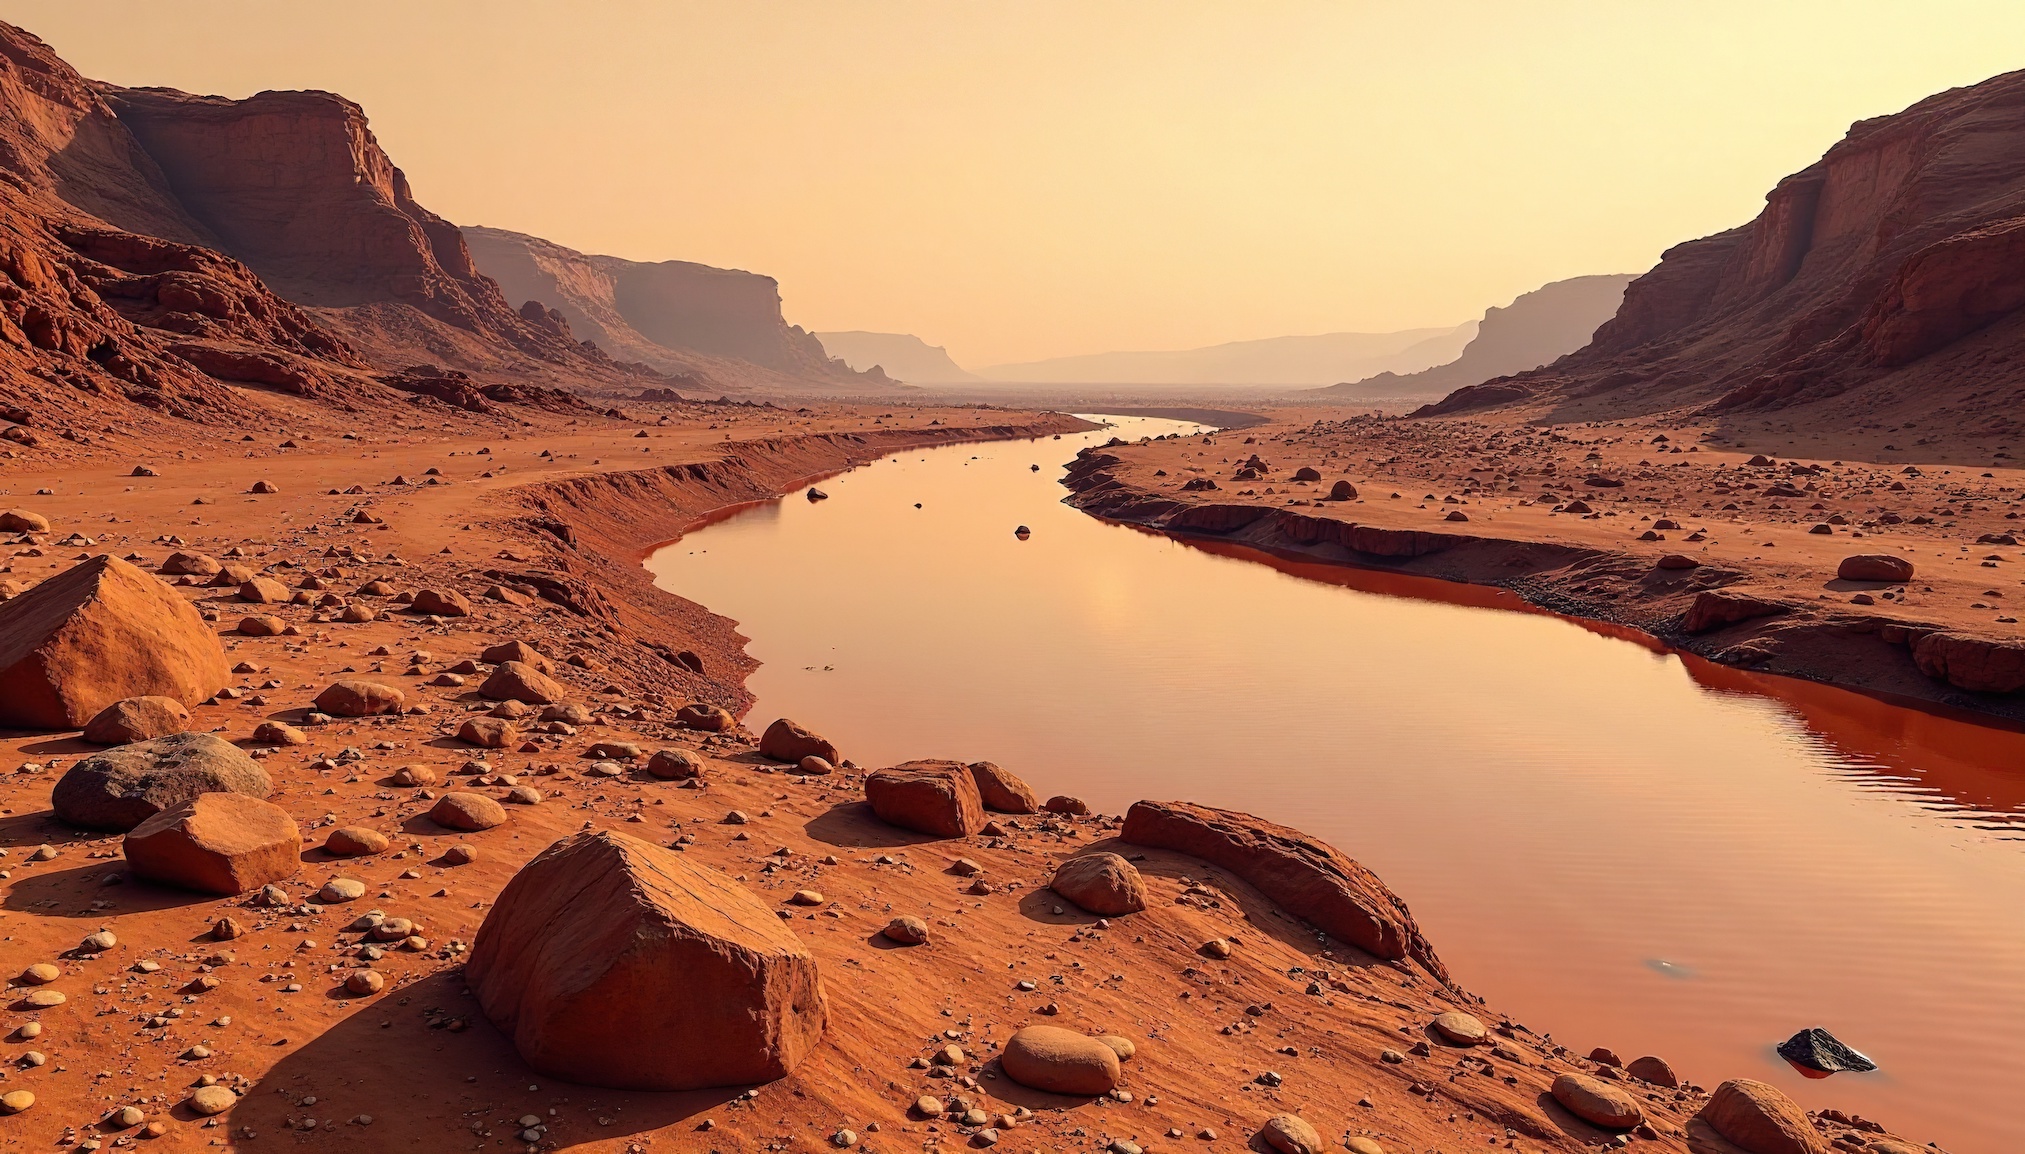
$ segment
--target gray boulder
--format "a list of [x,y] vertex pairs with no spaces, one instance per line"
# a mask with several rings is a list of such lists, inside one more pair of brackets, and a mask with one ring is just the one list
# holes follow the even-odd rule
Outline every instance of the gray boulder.
[[265,800],[274,790],[267,771],[238,747],[212,734],[199,732],[177,734],[113,748],[76,762],[57,782],[50,797],[58,818],[83,828],[128,832],[157,813],[178,807],[208,792],[231,792]]

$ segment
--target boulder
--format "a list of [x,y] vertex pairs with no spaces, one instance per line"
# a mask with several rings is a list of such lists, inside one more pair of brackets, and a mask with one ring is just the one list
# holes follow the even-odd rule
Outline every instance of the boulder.
[[1229,870],[1288,911],[1330,934],[1384,960],[1413,959],[1444,984],[1449,981],[1446,968],[1425,939],[1407,907],[1375,874],[1329,845],[1300,832],[1247,814],[1186,803],[1139,801],[1130,808],[1120,834],[1125,843],[1186,853]]
[[1843,1043],[1828,1031],[1817,1027],[1800,1030],[1776,1048],[1781,1056],[1796,1065],[1822,1073],[1855,1072],[1871,1072],[1878,1068],[1871,1059]]
[[1749,1154],[1822,1154],[1826,1147],[1803,1110],[1789,1097],[1772,1085],[1748,1079],[1733,1079],[1720,1084],[1694,1119]]
[[262,800],[273,792],[267,771],[238,747],[210,733],[184,733],[116,747],[78,761],[58,780],[50,796],[55,815],[69,824],[92,829],[128,831],[162,811],[174,809],[206,793],[231,792]]
[[688,728],[708,732],[722,732],[734,727],[737,721],[730,713],[722,708],[701,703],[692,703],[679,708],[676,717],[677,723]]
[[333,716],[360,717],[401,712],[405,704],[405,693],[399,688],[361,679],[346,678],[334,682],[318,694],[314,701],[317,710]]
[[976,762],[967,767],[973,776],[983,807],[993,811],[1018,814],[1031,814],[1040,810],[1036,794],[1020,777],[990,762]]
[[1431,1021],[1432,1028],[1445,1040],[1458,1046],[1478,1046],[1486,1042],[1490,1036],[1488,1030],[1480,1019],[1464,1011],[1452,1010],[1437,1014]]
[[512,661],[531,666],[539,672],[546,673],[552,672],[552,663],[527,642],[516,640],[493,645],[482,651],[479,660],[489,664],[499,664]]
[[805,756],[818,756],[835,765],[843,760],[834,744],[787,718],[781,718],[772,723],[765,731],[760,741],[759,752],[764,756],[777,761],[797,763]]
[[421,614],[441,616],[468,616],[471,611],[471,602],[456,590],[440,589],[421,589],[416,592],[410,605],[411,610]]
[[1053,795],[1045,802],[1043,807],[1047,812],[1069,816],[1086,816],[1091,812],[1087,803],[1082,799],[1067,795]]
[[1297,482],[1317,482],[1323,479],[1322,474],[1312,466],[1303,466],[1294,472],[1292,479]]
[[500,803],[485,795],[471,792],[451,792],[438,799],[427,816],[439,826],[460,831],[475,832],[496,827],[507,822],[506,812]]
[[1642,1056],[1631,1061],[1625,1068],[1630,1075],[1652,1084],[1668,1088],[1677,1088],[1679,1084],[1678,1076],[1668,1063],[1656,1056]]
[[1122,1075],[1117,1052],[1100,1040],[1065,1029],[1048,1026],[1028,1026],[1016,1032],[1007,1041],[1000,1057],[1002,1071],[1017,1084],[1044,1092],[1089,1097],[1105,1094],[1116,1088]]
[[1643,1112],[1635,1096],[1615,1083],[1584,1074],[1566,1073],[1559,1076],[1552,1085],[1551,1092],[1554,1099],[1576,1116],[1594,1125],[1608,1129],[1626,1130],[1636,1126],[1643,1120]]
[[1683,627],[1689,634],[1701,634],[1753,619],[1784,614],[1791,611],[1792,605],[1773,599],[1735,590],[1713,589],[1699,592],[1684,617]]
[[767,906],[724,874],[692,863],[682,855],[613,831],[579,833],[554,843],[520,870],[500,893],[474,938],[463,974],[481,1007],[533,1069],[574,1083],[629,1090],[677,1091],[768,1082],[785,1076],[818,1045],[828,1010],[813,955]]
[[1292,1114],[1282,1114],[1269,1118],[1261,1127],[1257,1135],[1267,1145],[1280,1154],[1323,1154],[1328,1148],[1314,1127],[1304,1119]]
[[648,761],[646,768],[648,773],[655,778],[665,780],[682,780],[700,777],[703,765],[700,759],[688,751],[679,749],[664,749],[656,752]]
[[0,532],[17,533],[47,533],[50,529],[50,524],[46,517],[34,512],[20,509],[0,510]]
[[1860,554],[1844,558],[1838,565],[1837,577],[1843,580],[1894,583],[1902,583],[1912,580],[1915,568],[1911,560],[1895,554]]
[[149,817],[125,835],[123,850],[132,874],[145,879],[200,892],[224,895],[243,894],[295,874],[300,865],[301,839],[297,825],[284,809],[256,798],[229,792],[211,792]]
[[351,826],[334,829],[326,838],[323,849],[335,856],[345,857],[368,856],[383,852],[389,848],[390,840],[383,834],[367,827]]
[[2015,693],[2025,689],[2025,642],[2012,639],[1943,631],[1926,634],[1913,643],[1912,654],[1915,664],[1922,673],[1964,690],[1988,693]]
[[277,636],[282,634],[287,627],[287,622],[282,618],[271,615],[249,615],[241,619],[235,628],[239,634],[247,636]]
[[878,817],[890,824],[932,836],[950,838],[971,836],[981,830],[986,820],[974,778],[966,765],[952,761],[922,760],[872,772],[865,779],[865,796]]
[[188,727],[190,715],[182,703],[172,698],[160,696],[144,696],[119,700],[105,707],[85,725],[82,736],[85,741],[105,745],[117,745],[149,740],[184,732]]
[[1098,915],[1111,916],[1141,911],[1146,908],[1146,888],[1138,869],[1120,855],[1108,852],[1091,852],[1071,858],[1058,867],[1049,888],[1082,909]]
[[472,745],[488,748],[503,748],[518,739],[518,730],[511,721],[490,717],[471,717],[464,720],[457,732],[458,739]]
[[275,604],[288,602],[292,596],[291,591],[282,583],[271,578],[257,576],[240,583],[236,596],[242,601],[259,604]]
[[510,700],[537,705],[545,705],[561,702],[569,695],[566,687],[546,675],[530,664],[511,660],[498,664],[478,689],[479,694],[490,699],[503,701]]
[[1339,479],[1331,485],[1330,500],[1342,501],[1354,500],[1359,493],[1351,482]]
[[907,915],[900,915],[891,919],[881,932],[886,939],[900,945],[916,945],[925,944],[929,939],[929,931],[925,922],[918,918]]
[[166,584],[126,562],[101,555],[81,563],[0,604],[0,726],[29,729],[76,729],[115,701],[139,696],[162,696],[189,703],[207,701],[229,682],[228,666],[218,638],[193,607]]
[[220,572],[223,566],[218,560],[206,554],[188,551],[175,551],[164,560],[159,572],[170,575],[212,576]]

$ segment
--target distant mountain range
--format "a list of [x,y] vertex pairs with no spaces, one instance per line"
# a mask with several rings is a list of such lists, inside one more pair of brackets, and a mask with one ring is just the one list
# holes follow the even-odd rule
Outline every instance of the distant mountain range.
[[831,357],[842,359],[852,370],[864,372],[879,366],[891,378],[914,384],[973,383],[981,378],[958,365],[942,347],[929,345],[915,335],[861,331],[814,333]]
[[977,371],[987,380],[1029,383],[1260,385],[1315,385],[1362,378],[1386,371],[1411,373],[1455,359],[1475,333],[1475,321],[1452,327],[1415,329],[1383,333],[1347,332],[1238,341],[1190,350],[1100,353],[994,366]]
[[1386,397],[1442,396],[1458,388],[1546,365],[1588,344],[1595,331],[1616,313],[1635,274],[1588,275],[1550,283],[1516,298],[1509,306],[1488,308],[1473,338],[1456,359],[1416,372],[1389,371],[1329,386],[1317,392],[1347,396]]

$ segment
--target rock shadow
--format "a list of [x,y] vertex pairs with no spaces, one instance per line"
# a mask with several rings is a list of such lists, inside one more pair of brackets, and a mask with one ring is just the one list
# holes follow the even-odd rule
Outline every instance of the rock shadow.
[[[19,866],[1,905],[7,910],[87,921],[102,921],[118,916],[187,906],[206,905],[220,901],[219,897],[136,880],[128,875],[124,858],[113,858],[21,876]],[[91,909],[93,902],[109,902],[105,908]],[[105,879],[116,876],[123,880],[111,885]]]
[[905,848],[936,842],[960,842],[961,839],[948,839],[918,833],[889,825],[875,816],[868,802],[858,801],[836,805],[806,822],[803,831],[814,840],[841,848]]
[[[369,996],[335,995],[353,1011],[279,1060],[227,1115],[234,1134],[247,1127],[263,1138],[300,1131],[308,1118],[321,1130],[334,1121],[344,1150],[436,1149],[459,1142],[488,1145],[471,1127],[519,1147],[517,1118],[535,1114],[548,1127],[543,1147],[569,1149],[674,1127],[670,1139],[686,1150],[690,1119],[730,1111],[745,1087],[683,1092],[615,1091],[571,1083],[534,1071],[523,1062],[508,1039],[486,1020],[457,970],[449,968]],[[441,1028],[452,1021],[464,1024],[462,1029]]]

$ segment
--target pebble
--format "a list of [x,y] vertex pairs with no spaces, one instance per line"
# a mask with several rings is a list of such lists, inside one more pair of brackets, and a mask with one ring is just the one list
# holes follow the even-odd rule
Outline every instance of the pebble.
[[36,1100],[34,1094],[26,1090],[13,1090],[0,1096],[0,1111],[9,1114],[20,1113],[32,1107]]
[[145,1115],[139,1108],[129,1105],[118,1109],[109,1116],[108,1121],[118,1128],[128,1128],[139,1125],[145,1120]]
[[22,984],[33,985],[44,985],[54,981],[62,974],[60,968],[53,963],[34,963],[24,970],[19,979]]
[[355,900],[363,896],[366,890],[364,883],[355,879],[339,877],[331,879],[319,890],[318,899],[326,903],[342,903]]
[[376,993],[384,988],[385,978],[376,971],[366,969],[355,971],[348,976],[345,983],[346,989],[353,994],[366,995]]
[[111,931],[102,929],[84,937],[79,947],[81,952],[95,953],[110,949],[118,944],[118,938]]

